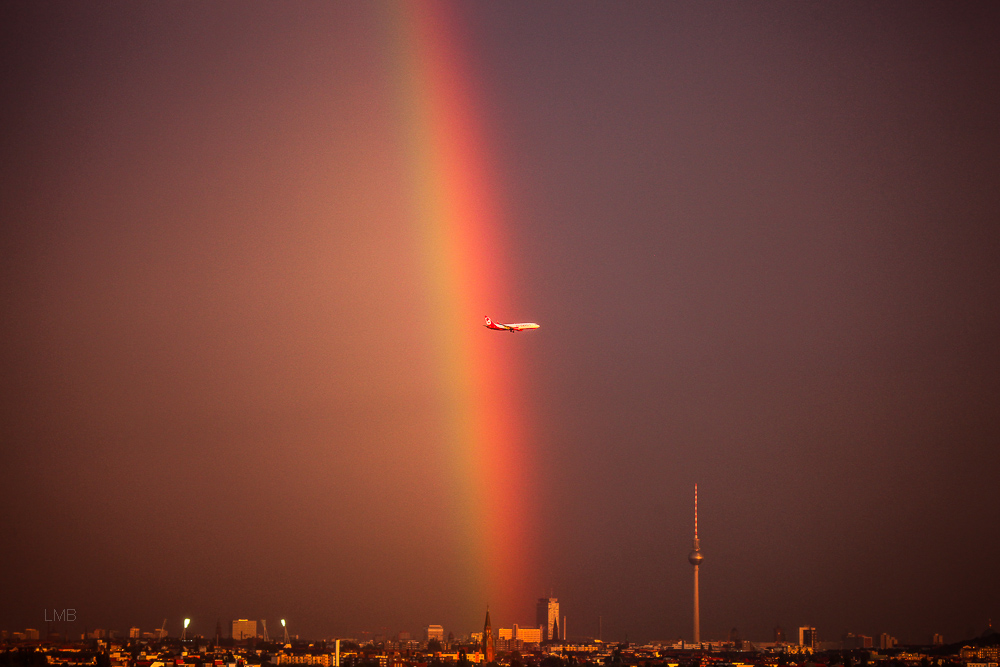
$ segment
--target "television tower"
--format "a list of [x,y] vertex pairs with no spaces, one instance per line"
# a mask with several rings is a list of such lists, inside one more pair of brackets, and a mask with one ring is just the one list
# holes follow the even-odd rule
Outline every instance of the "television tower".
[[693,625],[694,635],[693,639],[695,644],[700,644],[700,625],[699,602],[699,566],[703,559],[700,549],[698,534],[697,493],[697,483],[695,483],[694,492],[695,490],[695,515],[693,549],[687,558],[694,568],[694,586],[693,609]]

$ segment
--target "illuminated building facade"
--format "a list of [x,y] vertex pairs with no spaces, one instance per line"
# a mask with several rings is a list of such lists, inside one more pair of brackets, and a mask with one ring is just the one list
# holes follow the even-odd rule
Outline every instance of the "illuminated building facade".
[[257,638],[257,620],[239,619],[232,622],[232,638],[236,641],[242,641]]
[[514,624],[512,638],[520,641],[524,643],[535,643],[537,644],[542,642],[542,627],[530,628],[522,628]]

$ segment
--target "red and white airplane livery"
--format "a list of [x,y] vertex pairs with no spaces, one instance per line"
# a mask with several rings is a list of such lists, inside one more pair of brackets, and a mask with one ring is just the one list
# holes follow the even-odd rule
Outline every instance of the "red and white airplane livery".
[[493,322],[489,316],[485,316],[485,320],[486,324],[483,326],[495,330],[503,330],[512,332],[516,332],[529,329],[538,329],[539,325],[536,323],[517,323],[505,324]]

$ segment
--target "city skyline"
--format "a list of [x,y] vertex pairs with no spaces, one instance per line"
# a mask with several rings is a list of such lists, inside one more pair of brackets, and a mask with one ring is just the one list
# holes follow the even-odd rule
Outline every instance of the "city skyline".
[[[517,639],[532,645],[590,643],[597,642],[612,645],[629,641],[625,639],[614,639],[604,642],[593,636],[561,637],[554,642],[544,639],[544,626],[520,626],[514,622],[513,627],[492,629],[488,609],[482,632],[450,630],[438,624],[427,625],[422,633],[384,627],[375,632],[364,631],[309,637],[289,636],[286,627],[283,638],[268,638],[265,619],[232,619],[227,633],[221,633],[222,619],[216,621],[216,636],[193,631],[185,641],[215,643],[219,640],[241,645],[343,640],[361,644],[410,643],[426,646],[429,641],[435,640],[447,645],[483,644],[484,637],[491,641]],[[935,633],[924,639],[903,644],[894,636],[885,631],[866,635],[860,632],[846,632],[821,638],[817,628],[806,625],[797,627],[797,640],[787,641],[782,626],[775,626],[773,638],[743,637],[737,628],[730,628],[727,637],[714,637],[692,642],[683,637],[647,639],[631,643],[637,645],[662,643],[683,645],[695,649],[700,644],[706,647],[751,642],[758,649],[781,645],[796,646],[817,651],[902,648],[908,645],[917,646],[967,645],[970,640],[996,633],[989,618],[985,629],[946,642],[942,633]],[[69,641],[92,638],[101,639],[140,639],[148,641],[171,640],[184,642],[187,626],[182,624],[181,636],[171,635],[166,618],[164,623],[154,631],[131,625],[125,630],[108,627],[83,627],[83,633],[77,622],[48,621],[40,628],[24,628],[17,630],[0,629],[0,639],[11,639],[12,635],[27,634],[23,639],[41,641],[54,637]],[[185,618],[184,623],[190,623],[193,619]],[[415,639],[423,634],[424,640]]]
[[[496,628],[534,623],[538,598],[557,597],[569,636],[666,640],[692,636],[691,486],[698,482],[707,560],[697,570],[700,638],[771,637],[774,628],[816,627],[819,637],[887,633],[903,642],[977,634],[999,611],[996,449],[1000,436],[1000,193],[1000,5],[985,2],[876,4],[672,2],[519,5],[467,2],[118,4],[15,0],[0,7],[4,88],[0,279],[0,524],[4,529],[0,629],[38,627],[52,610],[76,609],[78,627],[171,627],[214,636],[217,619],[267,619],[270,635],[318,636],[435,624],[478,632],[487,606]],[[500,322],[537,322],[532,332],[505,334],[482,327],[486,314]]]

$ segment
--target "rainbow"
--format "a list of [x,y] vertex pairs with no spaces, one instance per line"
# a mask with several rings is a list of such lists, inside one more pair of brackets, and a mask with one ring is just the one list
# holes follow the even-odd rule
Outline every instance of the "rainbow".
[[511,263],[501,231],[502,215],[498,201],[495,176],[489,172],[490,152],[477,104],[476,91],[461,48],[462,31],[452,3],[400,2],[390,4],[395,35],[406,140],[411,213],[416,225],[430,311],[433,318],[433,356],[439,379],[441,405],[446,424],[447,458],[452,465],[449,484],[454,490],[450,515],[460,537],[464,604],[490,604],[495,614],[519,623],[519,612],[530,608],[534,583],[530,568],[537,508],[531,497],[533,464],[526,449],[526,418],[519,388],[525,381],[518,353],[527,334],[496,333],[481,326],[486,313],[498,319],[517,314],[500,310],[513,301],[505,272]]

